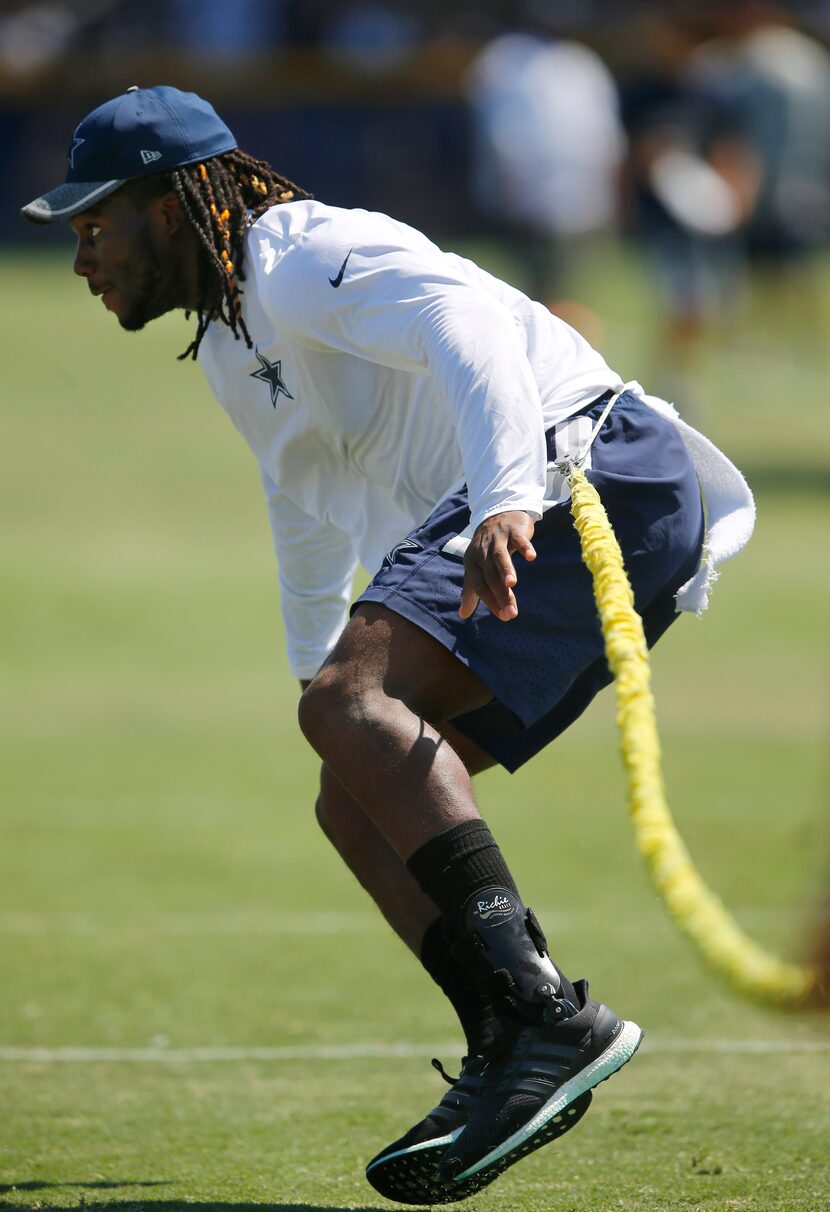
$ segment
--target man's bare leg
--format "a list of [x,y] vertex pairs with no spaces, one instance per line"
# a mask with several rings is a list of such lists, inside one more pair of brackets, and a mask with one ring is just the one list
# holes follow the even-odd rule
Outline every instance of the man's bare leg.
[[479,817],[469,773],[455,749],[442,737],[439,726],[455,716],[488,703],[492,697],[487,687],[432,636],[381,606],[367,603],[358,609],[334,651],[301,697],[299,715],[302,730],[327,767],[384,836],[398,857],[405,862],[426,841],[458,824]]
[[[324,832],[362,886],[371,896],[390,925],[409,948],[419,957],[426,931],[441,914],[433,901],[423,893],[404,863],[377,827],[325,764],[321,770],[320,791],[316,805],[317,818]],[[462,759],[469,773],[474,776],[495,763],[486,753],[447,723],[439,729]]]
[[[466,1071],[438,1107],[370,1162],[366,1173],[378,1191],[405,1202],[443,1202],[473,1193],[531,1150],[565,1133],[587,1109],[593,1087],[622,1066],[636,1052],[642,1033],[635,1023],[624,1023],[609,1008],[589,998],[586,984],[577,989],[551,961],[539,923],[524,905],[499,848],[478,813],[467,767],[439,730],[443,723],[490,701],[490,693],[480,680],[429,634],[380,605],[364,603],[355,614],[331,656],[303,695],[299,712],[302,729],[329,769],[378,829],[426,897],[437,905],[452,941],[450,958],[462,960],[480,997],[495,996],[494,1034],[483,1050],[482,1067]],[[419,924],[425,901],[408,899],[408,931]],[[474,1080],[476,1088],[465,1095],[462,1083]]]
[[[399,933],[452,1001],[471,1044],[485,1030],[480,1009],[487,982],[468,968],[460,982],[455,946],[471,929],[464,919],[473,892],[489,887],[512,896],[517,889],[498,846],[478,813],[467,763],[475,770],[488,759],[453,730],[450,719],[492,701],[489,689],[431,635],[381,606],[369,603],[359,608],[328,661],[304,692],[300,708],[300,726],[325,763],[320,814],[344,858]],[[543,951],[521,924],[518,938],[529,954],[522,971],[533,972]],[[535,983],[555,990],[563,979],[548,958]],[[445,942],[426,934],[441,917]],[[473,1002],[468,996],[471,985],[477,994]]]

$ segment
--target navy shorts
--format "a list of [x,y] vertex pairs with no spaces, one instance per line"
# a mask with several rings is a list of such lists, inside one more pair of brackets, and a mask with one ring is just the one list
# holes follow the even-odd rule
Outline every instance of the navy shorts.
[[[529,563],[516,556],[518,617],[505,624],[480,603],[470,620],[457,617],[465,568],[456,537],[470,526],[466,486],[440,503],[428,519],[391,552],[357,603],[378,602],[430,633],[481,679],[495,697],[488,705],[453,718],[452,724],[512,773],[571,724],[610,679],[590,574],[582,561],[580,545],[567,500],[551,506],[536,525],[533,542],[538,558]],[[703,536],[703,511],[696,473],[676,428],[630,392],[621,394],[593,442],[588,478],[596,486],[619,542],[649,646],[654,644],[676,617],[674,593],[698,568]],[[560,425],[547,433],[549,461],[557,458],[557,431],[563,431]],[[582,410],[581,417],[597,419],[606,397]]]

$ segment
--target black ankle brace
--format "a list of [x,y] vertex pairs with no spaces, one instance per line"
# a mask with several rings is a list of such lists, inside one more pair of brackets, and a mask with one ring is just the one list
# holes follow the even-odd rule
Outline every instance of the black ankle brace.
[[469,969],[460,963],[454,954],[454,942],[444,918],[439,918],[426,930],[422,943],[420,956],[423,966],[447,997],[457,1014],[465,1035],[468,1055],[477,1055],[484,1050],[492,1036],[492,1022],[493,1012],[488,997],[482,991]]
[[532,1012],[542,1010],[550,1020],[564,1019],[576,1012],[572,988],[548,956],[545,937],[534,914],[524,906],[515,891],[502,887],[492,886],[472,894],[465,908],[466,934],[456,948],[457,957],[475,974],[481,988],[494,997],[503,996],[516,1010]]

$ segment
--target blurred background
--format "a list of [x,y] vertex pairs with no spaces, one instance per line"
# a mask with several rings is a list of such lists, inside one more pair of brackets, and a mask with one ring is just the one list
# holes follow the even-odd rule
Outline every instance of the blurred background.
[[63,177],[68,128],[93,106],[131,84],[170,83],[205,94],[226,117],[240,143],[331,204],[379,209],[416,224],[442,242],[485,240],[499,255],[498,271],[547,303],[602,346],[607,338],[597,291],[612,278],[622,252],[637,256],[640,285],[655,305],[647,362],[637,366],[651,387],[692,412],[712,402],[704,381],[707,338],[744,337],[753,326],[763,331],[763,356],[770,356],[766,337],[787,322],[797,337],[794,356],[822,362],[828,315],[822,280],[830,225],[830,4],[814,0],[786,5],[740,0],[727,5],[709,0],[483,0],[479,2],[372,0],[123,0],[7,0],[0,8],[0,145],[6,170],[0,180],[0,240],[16,245],[66,240],[62,231],[35,231],[18,219],[19,203]]
[[[703,620],[682,619],[654,653],[654,681],[670,806],[705,877],[754,936],[792,958],[815,952],[830,899],[830,353],[830,3],[443,0],[8,0],[0,5],[0,614],[0,1122],[0,1202],[41,1206],[43,1184],[55,1206],[78,1200],[73,1184],[114,1188],[126,1178],[164,1179],[181,1199],[293,1198],[364,1205],[359,1162],[411,1121],[401,1085],[435,1101],[425,1057],[454,1031],[445,1010],[315,829],[316,762],[295,728],[297,688],[285,668],[270,534],[255,467],[193,365],[175,363],[192,327],[177,313],[130,337],[72,275],[70,233],[24,223],[18,207],[63,179],[70,132],[87,111],[128,86],[170,83],[209,98],[246,149],[330,203],[388,211],[530,292],[588,335],[619,373],[670,399],[742,467],[758,499],[757,535],[720,580]],[[543,1151],[511,1180],[511,1197],[541,1179],[537,1207],[674,1206],[676,1192],[711,1209],[825,1207],[830,1049],[826,1021],[745,1006],[704,971],[650,892],[630,839],[610,694],[515,778],[496,771],[480,781],[481,807],[552,937],[561,963],[648,1027],[641,1077],[603,1097],[562,1168]],[[183,1055],[181,1049],[249,1048],[241,1067]],[[415,1049],[400,1071],[371,1058],[376,1043]],[[317,1067],[304,1047],[344,1045],[336,1064]],[[295,1061],[256,1060],[264,1046],[298,1048]],[[85,1063],[62,1066],[60,1048],[91,1048]],[[168,1080],[158,1077],[168,1048],[179,1053]]]

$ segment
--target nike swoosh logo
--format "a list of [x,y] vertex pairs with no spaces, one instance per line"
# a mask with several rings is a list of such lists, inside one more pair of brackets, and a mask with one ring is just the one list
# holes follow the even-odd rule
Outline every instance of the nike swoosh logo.
[[329,277],[329,281],[332,287],[337,288],[341,285],[347,263],[353,249],[350,249],[345,258],[336,277],[334,278]]

